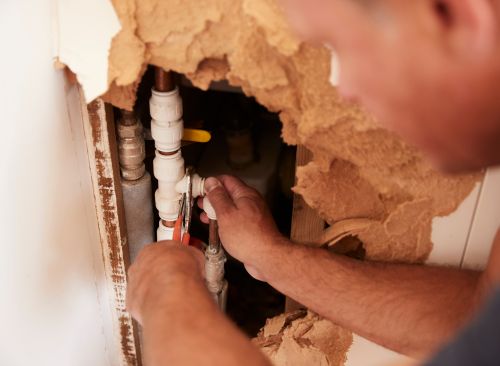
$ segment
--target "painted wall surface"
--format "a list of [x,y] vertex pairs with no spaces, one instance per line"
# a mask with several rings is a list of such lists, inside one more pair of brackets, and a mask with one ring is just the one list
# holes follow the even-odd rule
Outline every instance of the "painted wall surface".
[[[500,167],[489,169],[483,181],[479,183],[457,210],[447,217],[439,217],[434,219],[432,236],[434,247],[426,263],[433,265],[442,265],[460,268],[467,268],[479,270],[486,266],[496,232],[500,229]],[[356,335],[355,334],[353,345],[349,351],[346,366],[375,366],[405,364],[409,362],[408,358],[386,349]]]
[[482,185],[474,216],[468,238],[467,244],[461,264],[463,268],[476,269],[484,267],[486,265],[495,235],[500,228],[500,167],[488,171]]
[[93,200],[88,169],[82,157],[86,157],[84,139],[75,138],[75,126],[70,124],[66,95],[68,91],[61,71],[54,70],[52,63],[53,44],[51,11],[52,0],[31,1],[3,0],[0,4],[0,37],[3,49],[0,64],[0,100],[1,110],[0,167],[1,171],[0,188],[0,325],[0,365],[16,366],[25,365],[78,366],[115,364],[107,354],[105,327],[107,315],[99,304],[102,265],[95,217],[92,213]]

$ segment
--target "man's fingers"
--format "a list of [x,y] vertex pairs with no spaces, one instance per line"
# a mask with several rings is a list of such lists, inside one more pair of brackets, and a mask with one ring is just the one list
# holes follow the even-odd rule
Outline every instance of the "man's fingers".
[[217,178],[210,177],[205,180],[205,190],[206,194],[218,217],[221,217],[230,213],[235,207],[232,199],[228,192],[221,182]]
[[254,198],[256,195],[256,191],[252,188],[244,183],[243,181],[236,177],[227,175],[222,176],[218,177],[221,182],[224,186],[231,197],[233,201],[235,206],[239,206],[238,205],[237,201],[243,198]]
[[257,191],[247,185],[242,181],[240,179],[233,176],[224,175],[217,178],[208,178],[205,182],[205,190],[208,198],[218,216],[223,215],[236,208],[242,208],[238,205],[249,199],[254,200],[262,199],[261,198]]
[[207,214],[204,212],[203,211],[200,215],[200,221],[206,224],[210,223],[209,222],[209,220]]

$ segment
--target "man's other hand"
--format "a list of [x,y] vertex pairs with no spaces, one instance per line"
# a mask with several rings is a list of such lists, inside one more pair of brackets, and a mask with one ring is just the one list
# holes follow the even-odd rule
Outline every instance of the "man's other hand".
[[179,243],[166,241],[159,243],[151,244],[144,248],[128,271],[127,310],[139,323],[143,324],[145,315],[155,314],[156,307],[161,306],[163,302],[173,298],[178,291],[191,285],[204,287],[204,258],[200,251],[191,247],[183,246]]
[[[219,234],[224,247],[230,255],[244,263],[247,270],[252,276],[260,280],[266,281],[265,275],[258,270],[262,263],[271,255],[277,255],[276,248],[283,246],[286,241],[278,230],[262,196],[254,189],[248,186],[239,179],[232,176],[221,176],[217,178],[208,178],[205,183],[205,191],[216,213],[219,227]],[[208,223],[208,218],[204,212],[201,218],[203,222]],[[197,204],[203,209],[203,201],[201,198]]]

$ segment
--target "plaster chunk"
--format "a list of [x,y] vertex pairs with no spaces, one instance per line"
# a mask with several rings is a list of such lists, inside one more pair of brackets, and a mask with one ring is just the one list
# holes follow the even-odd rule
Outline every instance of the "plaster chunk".
[[253,341],[271,361],[276,366],[291,366],[322,365],[326,366],[343,365],[346,359],[345,355],[352,342],[352,334],[311,312],[299,311],[281,315],[268,321]]

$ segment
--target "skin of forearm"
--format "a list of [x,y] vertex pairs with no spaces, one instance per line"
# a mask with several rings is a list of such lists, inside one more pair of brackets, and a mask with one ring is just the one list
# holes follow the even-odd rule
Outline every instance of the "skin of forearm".
[[245,365],[255,365],[270,366],[268,362],[258,349],[221,313],[201,281],[184,280],[182,284],[169,288],[168,293],[163,296],[156,296],[148,301],[146,315],[143,322],[143,329],[145,364],[149,366],[178,365],[216,365],[220,366]]
[[478,272],[412,265],[369,262],[360,261],[333,254],[322,249],[308,247],[283,240],[278,246],[273,246],[273,252],[265,256],[268,260],[254,264],[272,286],[316,312],[338,324],[366,338],[393,350],[417,358],[426,356],[446,341],[470,316],[475,306],[477,287],[480,276]]

